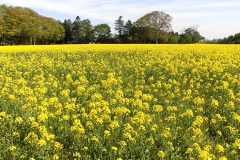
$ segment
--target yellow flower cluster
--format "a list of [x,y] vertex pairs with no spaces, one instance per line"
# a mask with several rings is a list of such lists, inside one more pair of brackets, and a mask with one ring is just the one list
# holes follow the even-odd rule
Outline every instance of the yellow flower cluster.
[[33,46],[0,46],[0,159],[48,159],[52,160],[65,159],[117,159],[121,160],[130,159],[189,159],[212,160],[217,159],[221,160],[240,159],[240,46],[236,45],[199,45],[67,45]]

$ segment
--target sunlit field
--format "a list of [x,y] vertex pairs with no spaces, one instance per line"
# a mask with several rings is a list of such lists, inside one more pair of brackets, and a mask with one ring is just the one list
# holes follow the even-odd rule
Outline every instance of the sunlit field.
[[114,160],[145,159],[174,159],[227,160],[240,159],[240,45],[198,45],[63,45],[41,46],[10,46],[0,47],[0,160],[39,159],[51,159],[55,160],[62,159],[109,159]]

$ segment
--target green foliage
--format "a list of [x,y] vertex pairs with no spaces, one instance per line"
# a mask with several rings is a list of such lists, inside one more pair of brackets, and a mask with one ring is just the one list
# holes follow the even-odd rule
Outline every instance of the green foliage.
[[193,43],[197,43],[201,41],[203,39],[204,39],[197,30],[198,29],[192,28],[187,28],[187,30],[186,28],[184,32],[181,36],[181,40],[180,38],[181,43],[187,43],[185,44]]
[[0,36],[1,44],[25,44],[46,43],[55,42],[60,40],[63,39],[64,35],[64,30],[63,26],[56,21],[54,19],[41,16],[37,13],[32,10],[27,8],[17,7],[9,7],[2,5],[0,8],[0,29],[1,33]]
[[169,35],[168,42],[170,44],[178,44],[179,38],[179,37],[178,33],[171,32]]
[[65,32],[64,43],[68,44],[72,42],[73,36],[73,29],[72,22],[69,18],[68,21],[66,18],[62,24],[65,30]]
[[120,17],[115,21],[115,29],[117,32],[119,37],[123,36],[124,32],[124,21],[122,16],[118,16]]
[[190,34],[186,33],[184,33],[181,37],[181,43],[186,43],[184,44],[192,43],[192,36]]
[[139,26],[145,29],[146,32],[148,33],[146,38],[151,39],[149,40],[154,41],[155,39],[155,43],[159,43],[159,40],[166,44],[167,40],[167,37],[166,39],[165,33],[171,31],[171,25],[172,17],[164,12],[156,11],[154,11],[147,14],[140,18],[136,21],[137,26]]
[[81,20],[79,16],[77,16],[72,25],[73,40],[73,43],[78,43],[80,40],[80,34]]
[[[89,19],[82,20],[78,15],[73,22],[69,19],[65,19],[64,22],[59,22],[51,18],[44,17],[32,10],[27,8],[6,6],[7,5],[0,5],[0,45],[13,44],[39,44],[62,43],[69,44],[76,43],[74,44],[95,43],[162,43],[166,44],[189,43],[199,43],[204,39],[198,31],[194,28],[187,28],[183,34],[174,33],[171,27],[172,17],[167,13],[160,11],[154,11],[146,14],[133,22],[131,20],[125,21],[122,16],[119,16],[117,20],[115,20],[115,27],[116,33],[112,37],[111,30],[108,24],[99,24],[94,27]],[[223,39],[208,41],[211,43],[233,43],[240,44],[240,33]]]
[[[120,16],[115,22],[115,30],[117,31],[117,35],[115,37],[115,43],[170,43],[169,39],[171,35],[169,32],[171,31],[171,24],[172,18],[170,15],[160,11],[153,11],[139,18],[136,22],[132,22],[131,20],[128,20],[125,24],[122,16]],[[176,41],[175,39],[174,44]]]
[[234,42],[232,43],[239,44],[240,44],[240,33],[236,34],[235,34],[233,38],[234,40]]
[[79,32],[80,39],[80,43],[89,43],[93,41],[94,37],[93,31],[93,27],[90,20],[88,19],[81,21],[81,24]]
[[96,25],[94,28],[94,32],[95,42],[100,43],[105,43],[110,42],[111,38],[111,30],[108,24],[98,24],[100,25]]
[[209,42],[209,43],[213,43],[228,44],[240,44],[240,33],[237,33],[237,34],[229,36],[230,37],[226,37],[222,39],[215,39]]
[[66,18],[62,24],[65,30],[65,34],[64,43],[90,43],[94,41],[94,32],[93,25],[92,25],[90,20],[89,19],[81,20],[79,16],[77,16],[73,22],[69,19],[67,21]]

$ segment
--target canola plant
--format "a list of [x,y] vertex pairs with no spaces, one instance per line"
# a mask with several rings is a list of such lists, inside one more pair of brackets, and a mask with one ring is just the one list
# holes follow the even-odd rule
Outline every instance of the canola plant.
[[50,159],[54,160],[63,159],[106,159],[117,160],[140,159],[174,159],[227,160],[240,159],[240,45],[204,45],[198,44],[196,45],[63,45],[41,46],[12,46],[0,47],[0,160],[6,159],[19,160]]

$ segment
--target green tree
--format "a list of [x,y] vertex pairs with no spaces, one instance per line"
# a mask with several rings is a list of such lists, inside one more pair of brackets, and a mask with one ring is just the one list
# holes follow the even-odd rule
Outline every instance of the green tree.
[[4,19],[4,14],[6,14],[6,6],[5,5],[1,5],[0,8],[0,44],[4,44],[5,42],[5,36],[6,32],[5,34],[6,28],[6,24],[5,26],[6,23]]
[[93,41],[94,39],[94,34],[93,27],[90,20],[86,19],[86,20],[81,21],[81,25],[79,34],[80,36],[80,42],[83,43],[89,43]]
[[64,37],[65,31],[63,27],[60,23],[53,20],[54,19],[49,18],[48,21],[49,26],[48,26],[50,31],[49,38],[50,42],[55,43],[58,41],[62,40]]
[[124,21],[122,16],[118,16],[120,17],[116,20],[115,21],[115,28],[114,28],[117,32],[116,39],[117,37],[117,41],[121,42],[124,34]]
[[177,32],[176,33],[172,32],[169,33],[168,43],[171,44],[177,44],[179,41],[179,36]]
[[171,31],[171,25],[172,17],[164,12],[160,11],[154,11],[147,14],[140,18],[136,21],[137,25],[138,26],[143,28],[147,31],[147,35],[148,35],[147,39],[154,40],[155,40],[155,43],[158,43],[159,41],[160,36],[165,33]]
[[197,29],[189,27],[190,28],[185,29],[184,33],[181,35],[181,43],[197,43],[204,39],[197,30]]
[[72,34],[73,42],[74,43],[80,43],[81,39],[80,36],[81,24],[81,20],[79,16],[77,16],[74,21],[72,26],[72,30],[73,36]]
[[240,44],[240,33],[238,33],[234,35],[233,38],[233,43],[236,44]]
[[123,32],[124,36],[124,41],[129,43],[133,41],[133,37],[132,33],[133,35],[132,29],[133,31],[133,24],[131,20],[129,20],[125,23],[124,28],[124,34]]
[[133,36],[132,41],[135,43],[148,43],[149,39],[150,35],[149,37],[149,29],[147,29],[147,28],[140,25],[136,22],[134,22],[132,28],[132,38]]
[[30,44],[50,42],[54,42],[58,41],[63,38],[64,34],[64,29],[60,23],[55,20],[51,18],[44,17],[32,10],[27,8],[17,7],[10,7],[2,5],[1,7],[0,5],[0,31],[1,31],[0,35],[1,43],[8,44]]
[[181,43],[188,44],[193,43],[192,37],[189,33],[185,33],[181,35]]
[[63,23],[62,24],[65,30],[64,43],[67,43],[68,44],[72,42],[73,36],[73,25],[71,20],[69,19],[65,19]]
[[94,32],[95,42],[100,43],[106,43],[110,42],[111,38],[111,30],[108,24],[99,24],[94,27]]

